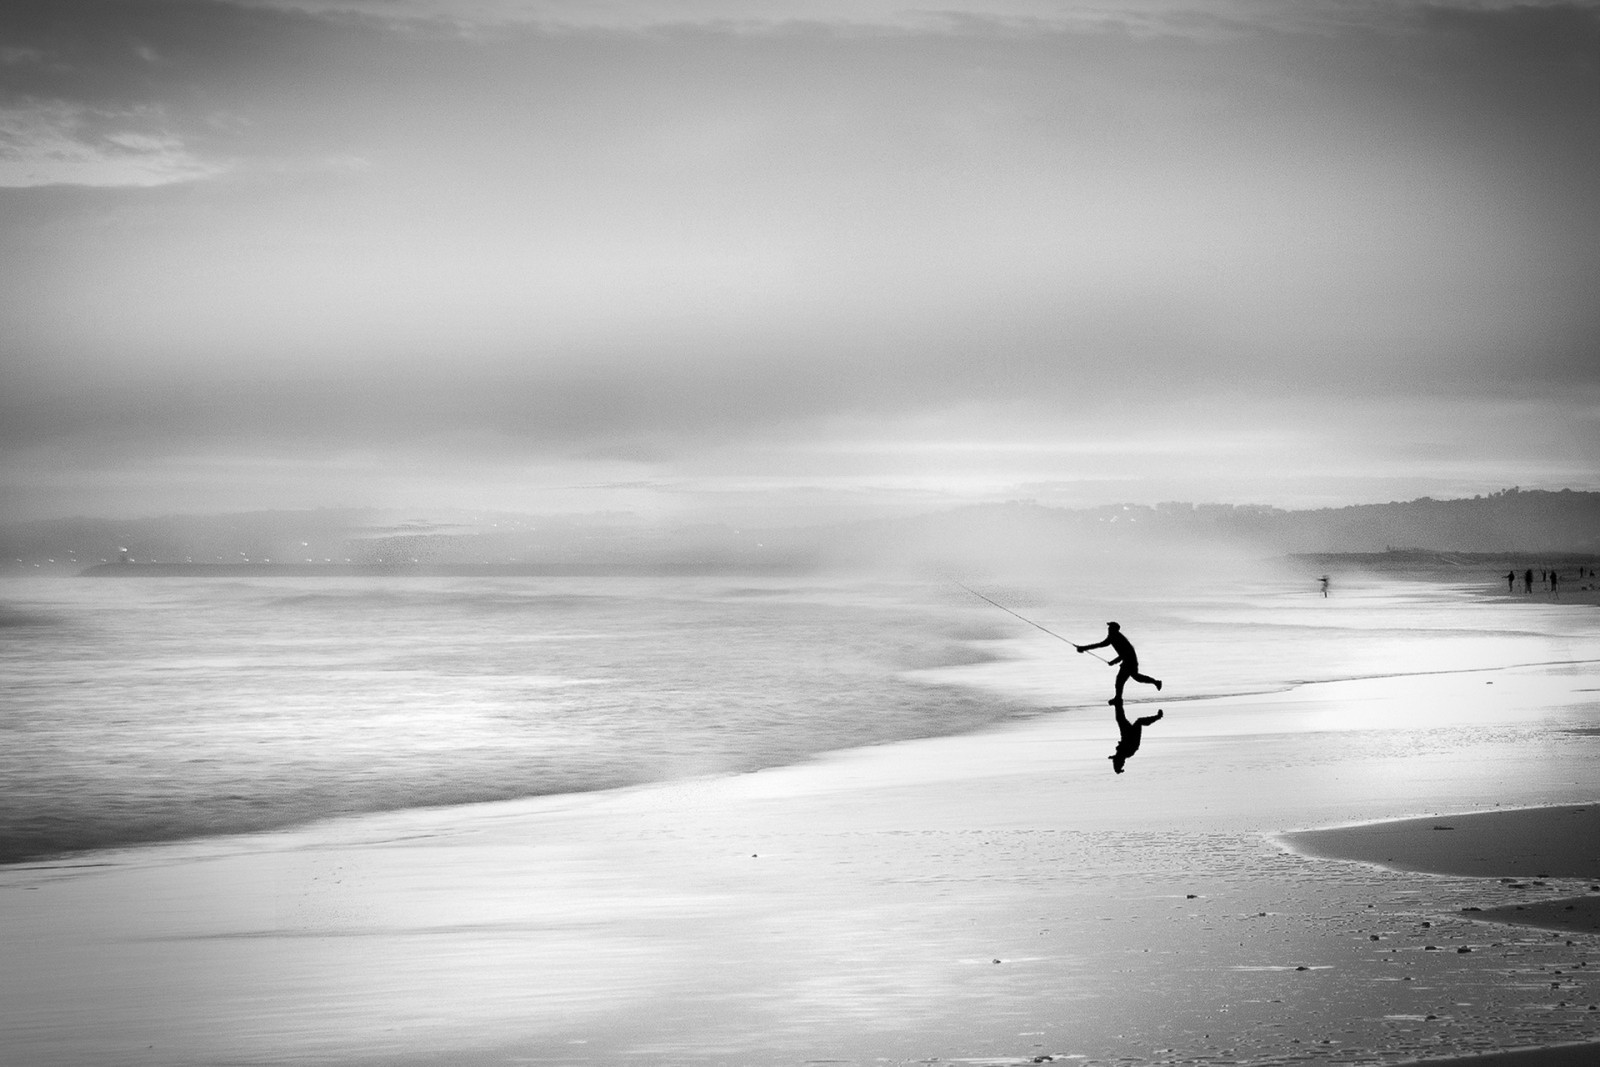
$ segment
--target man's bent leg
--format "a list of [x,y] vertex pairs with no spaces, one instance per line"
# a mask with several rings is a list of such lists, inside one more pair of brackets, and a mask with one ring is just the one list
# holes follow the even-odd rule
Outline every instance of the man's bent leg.
[[1162,687],[1162,682],[1158,679],[1153,678],[1139,673],[1132,674],[1133,679],[1145,684],[1153,685],[1159,691]]

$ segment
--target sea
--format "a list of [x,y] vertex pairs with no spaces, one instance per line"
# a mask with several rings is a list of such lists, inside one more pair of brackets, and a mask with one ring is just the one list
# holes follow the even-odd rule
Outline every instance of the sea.
[[[1594,661],[1600,646],[1600,607],[1554,603],[1542,594],[1506,598],[1495,574],[1338,573],[1326,598],[1313,571],[1284,562],[1271,566],[993,578],[926,575],[803,577],[426,577],[405,575],[115,578],[0,575],[0,862],[14,863],[88,850],[265,830],[360,813],[601,790],[694,776],[734,774],[806,760],[832,750],[982,730],[1019,717],[1104,711],[1113,673],[1070,644],[1098,642],[1115,619],[1139,648],[1143,671],[1164,678],[1163,702],[1286,690],[1320,681]],[[1130,682],[1129,699],[1155,695]]]

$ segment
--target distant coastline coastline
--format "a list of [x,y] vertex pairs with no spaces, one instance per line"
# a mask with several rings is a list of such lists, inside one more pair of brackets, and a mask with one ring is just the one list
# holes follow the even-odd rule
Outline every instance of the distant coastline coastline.
[[[366,577],[389,576],[442,577],[690,577],[747,574],[792,576],[816,570],[816,560],[791,557],[784,559],[614,560],[522,562],[368,562],[364,563],[194,562],[124,561],[94,564],[77,572],[84,577],[156,578],[167,577]],[[1478,578],[1480,571],[1499,577],[1498,568],[1598,566],[1595,553],[1569,552],[1545,553],[1514,551],[1491,553],[1446,552],[1423,549],[1391,549],[1380,552],[1295,553],[1283,557],[1301,567],[1352,569],[1391,572],[1412,571],[1444,576],[1455,570]]]
[[95,564],[128,561],[206,566],[193,574],[226,575],[222,567],[313,567],[309,575],[336,575],[335,566],[357,567],[347,574],[371,574],[384,566],[528,568],[477,573],[588,574],[802,573],[819,568],[1053,568],[1094,557],[1193,559],[1213,552],[1291,562],[1333,572],[1352,565],[1370,570],[1499,568],[1600,567],[1600,492],[1510,490],[1487,497],[1445,501],[1427,499],[1292,512],[1265,505],[1165,503],[1062,508],[1025,501],[964,506],[921,514],[837,522],[760,525],[723,521],[664,523],[629,513],[576,514],[448,513],[418,519],[399,512],[354,508],[120,519],[81,517],[0,523],[0,573],[76,574]]
[[369,563],[363,564],[309,563],[201,563],[123,562],[98,564],[79,571],[80,576],[98,578],[172,578],[307,577],[314,578],[357,577],[693,577],[741,574],[792,575],[806,568],[788,564],[729,563],[714,561],[690,561],[686,562],[476,563]]

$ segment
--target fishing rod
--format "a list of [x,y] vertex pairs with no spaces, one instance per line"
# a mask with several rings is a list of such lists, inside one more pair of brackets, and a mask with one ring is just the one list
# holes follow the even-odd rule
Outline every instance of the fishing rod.
[[[1059,640],[1072,645],[1077,648],[1076,644],[1036,622],[1010,609],[979,592],[960,582],[954,582],[961,588],[997,608],[1009,614]],[[1096,659],[1108,664],[1110,662],[1091,651],[1087,653]]]

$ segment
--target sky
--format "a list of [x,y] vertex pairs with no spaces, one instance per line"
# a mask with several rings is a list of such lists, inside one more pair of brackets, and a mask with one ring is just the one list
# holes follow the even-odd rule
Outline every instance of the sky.
[[349,506],[549,513],[625,512],[670,521],[819,521],[1010,499],[1068,507],[1177,500],[1315,507],[1529,488],[1600,489],[1600,11],[1594,3],[956,0],[49,0],[0,4],[0,507],[5,519]]

